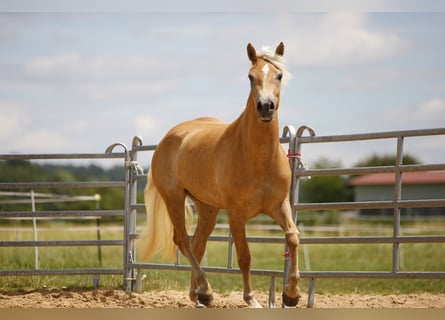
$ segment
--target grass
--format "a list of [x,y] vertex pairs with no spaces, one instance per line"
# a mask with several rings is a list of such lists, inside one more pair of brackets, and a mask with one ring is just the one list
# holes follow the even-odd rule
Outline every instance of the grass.
[[[384,244],[347,244],[343,245],[306,245],[306,261],[302,246],[299,251],[300,270],[305,271],[309,265],[311,270],[322,271],[390,271],[392,264],[392,245]],[[316,289],[318,293],[378,293],[383,294],[396,293],[429,292],[434,293],[445,292],[444,280],[420,280],[416,279],[402,280],[362,279],[318,279]],[[87,268],[100,268],[97,247],[39,247],[40,269]],[[445,243],[431,243],[429,244],[401,244],[401,271],[445,271]],[[0,276],[0,289],[4,290],[55,287],[91,288],[93,285],[92,276]],[[344,236],[361,235],[390,235],[392,231],[391,225],[387,223],[378,224],[359,221],[343,220],[336,224],[330,233],[322,232],[307,227],[303,229],[305,237],[340,235]],[[39,240],[47,240],[98,239],[94,225],[74,225],[69,223],[51,222],[44,222],[39,225]],[[153,270],[144,270],[145,277],[143,290],[188,290],[190,278],[189,272]],[[252,269],[262,269],[283,270],[283,244],[251,244]],[[34,248],[12,248],[0,247],[0,266],[1,270],[34,268]],[[439,231],[444,230],[445,222],[441,221],[403,222],[402,233],[411,235],[420,234],[444,234]],[[216,292],[226,292],[242,289],[241,275],[208,274],[209,280]],[[209,242],[206,256],[203,265],[227,267],[227,244],[220,242]],[[23,228],[18,224],[0,228],[0,240],[33,240],[32,230],[28,224]],[[122,268],[122,247],[102,246],[102,266],[106,268]],[[100,287],[120,288],[122,284],[122,277],[118,275],[101,275],[100,280]],[[268,291],[270,278],[265,276],[252,276],[253,288],[258,291]],[[100,234],[102,239],[122,239],[122,231],[104,227]],[[249,229],[249,235],[259,235],[282,236],[281,232]],[[300,286],[303,291],[307,291],[308,279],[302,279]],[[276,279],[277,291],[281,290],[281,279]],[[226,234],[227,230],[218,230],[218,234]],[[235,258],[233,266],[237,267]]]

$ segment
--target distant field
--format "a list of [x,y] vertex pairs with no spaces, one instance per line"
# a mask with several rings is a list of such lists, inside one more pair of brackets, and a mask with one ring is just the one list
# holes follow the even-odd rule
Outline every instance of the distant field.
[[[307,245],[305,255],[301,246],[299,252],[300,270],[335,271],[390,271],[392,263],[392,245],[382,244],[363,245],[359,244],[349,245]],[[389,294],[421,292],[440,293],[445,292],[444,280],[392,280],[318,279],[316,289],[318,293],[376,293]],[[40,269],[100,267],[97,247],[43,247],[39,249]],[[401,271],[445,271],[445,244],[440,243],[432,244],[402,244]],[[304,237],[317,236],[388,235],[392,234],[392,225],[385,223],[354,221],[342,221],[336,224],[318,224],[325,221],[318,221],[317,226],[300,227]],[[84,288],[93,287],[92,276],[9,276],[0,278],[0,290],[63,287]],[[39,240],[98,239],[95,225],[54,222],[41,222],[38,236]],[[154,271],[145,270],[144,290],[188,290],[190,272]],[[282,270],[283,266],[283,244],[251,244],[252,268]],[[8,248],[0,247],[0,266],[1,270],[34,268],[34,248]],[[442,234],[445,229],[445,221],[402,222],[402,234],[409,235]],[[209,279],[215,291],[221,293],[241,290],[242,284],[240,275],[209,274]],[[17,223],[0,226],[0,240],[33,240],[32,226]],[[218,242],[210,242],[203,264],[211,266],[227,266],[227,244]],[[122,268],[122,248],[103,246],[102,251],[102,266],[109,268]],[[122,226],[102,226],[101,239],[122,239]],[[123,285],[121,276],[100,276],[100,287],[119,288]],[[253,283],[255,291],[268,291],[270,278],[262,276],[253,276]],[[253,223],[248,230],[249,235],[259,235],[282,236],[280,231],[260,229]],[[307,291],[308,279],[301,279],[301,289]],[[228,234],[225,228],[215,231],[219,234]],[[277,278],[277,291],[281,289],[281,280]]]

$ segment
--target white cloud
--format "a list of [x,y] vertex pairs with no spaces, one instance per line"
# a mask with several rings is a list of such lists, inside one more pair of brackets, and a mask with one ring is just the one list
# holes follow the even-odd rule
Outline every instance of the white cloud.
[[149,100],[172,89],[182,78],[174,75],[181,75],[180,71],[183,67],[173,61],[166,65],[163,61],[164,57],[153,58],[132,56],[87,56],[76,53],[68,53],[59,55],[36,57],[25,63],[22,69],[23,78],[21,82],[32,82],[36,86],[48,89],[53,93],[63,94],[71,96],[76,96],[81,99],[106,100],[116,101],[120,99],[128,101],[128,99],[138,99]]
[[[379,61],[393,56],[401,51],[406,45],[404,41],[396,34],[380,31],[373,30],[367,15],[356,13],[331,13],[321,16],[316,15],[314,19],[305,20],[305,23],[287,29],[292,30],[292,35],[288,36],[287,56],[290,63],[294,64],[299,67],[327,67],[346,66],[364,64]],[[299,21],[293,16],[289,17],[294,21]]]
[[411,114],[407,117],[412,127],[417,128],[437,128],[444,127],[445,119],[445,100],[438,98],[434,98],[427,101],[422,104]]
[[30,152],[60,152],[63,150],[67,151],[71,149],[69,147],[70,145],[66,138],[56,132],[51,131],[46,129],[38,129],[32,132],[24,132],[23,137],[17,141],[19,144],[20,150],[24,150]]
[[[144,142],[153,143],[172,125],[184,120],[203,115],[215,116],[231,121],[242,111],[248,92],[247,72],[249,65],[245,49],[247,42],[252,42],[258,49],[263,45],[276,46],[282,39],[286,44],[285,56],[295,77],[283,94],[282,125],[307,123],[322,133],[361,132],[367,128],[373,131],[422,127],[443,126],[443,99],[432,99],[415,108],[401,108],[393,113],[379,113],[379,121],[369,122],[368,112],[376,112],[388,104],[406,106],[406,101],[416,101],[433,91],[429,81],[423,81],[417,90],[406,90],[399,100],[397,89],[419,80],[414,77],[403,77],[407,68],[415,70],[422,67],[415,62],[433,63],[436,71],[440,57],[430,61],[441,50],[432,50],[427,36],[423,48],[402,56],[409,40],[417,43],[420,23],[412,26],[409,19],[376,14],[302,13],[264,13],[260,14],[184,15],[145,16],[141,15],[74,15],[69,19],[55,15],[27,15],[10,18],[16,29],[0,30],[0,39],[9,46],[0,57],[0,95],[16,104],[22,103],[24,107],[11,106],[7,113],[0,103],[0,135],[1,149],[7,152],[24,143],[42,152],[60,152],[69,148],[68,141],[80,151],[87,147],[94,152],[113,142],[127,139],[135,134],[143,136]],[[356,101],[375,101],[375,92],[387,87],[383,94],[391,93],[387,103],[367,109],[370,104],[358,105]],[[363,117],[345,125],[340,116],[350,110]],[[443,29],[435,23],[435,33]],[[6,136],[12,140],[6,149]],[[25,153],[31,149],[20,148]]]
[[18,134],[28,126],[29,119],[23,108],[20,104],[13,102],[0,102],[0,141],[2,145],[8,144],[8,141],[15,139]]
[[148,81],[139,81],[124,81],[120,82],[114,81],[107,82],[93,81],[82,83],[79,82],[76,87],[79,92],[86,97],[92,98],[96,100],[107,101],[112,101],[117,99],[115,98],[126,99],[127,103],[131,99],[140,99],[149,102],[153,97],[166,92],[172,88],[175,84],[175,82],[166,80],[156,82]]
[[178,27],[170,25],[165,25],[167,26],[163,26],[148,28],[134,30],[138,33],[144,35],[148,37],[156,37],[161,38],[172,37],[176,38],[187,37],[192,37],[197,38],[205,36],[208,36],[210,30],[208,29],[197,26],[184,26]]
[[52,130],[45,128],[36,128],[36,124],[30,115],[29,106],[24,105],[12,102],[5,102],[0,102],[0,152],[5,153],[17,151],[26,152],[44,152],[48,150],[56,151],[62,149],[68,145],[66,140],[56,129]]
[[[243,71],[242,67],[248,62],[245,53],[245,47],[249,41],[258,49],[265,45],[274,47],[282,40],[285,44],[285,57],[292,68],[312,67],[339,67],[363,65],[384,60],[395,56],[404,50],[409,43],[399,35],[388,28],[378,29],[372,15],[360,13],[337,13],[287,14],[283,13],[259,16],[224,16],[217,18],[208,38],[202,37],[201,41],[208,44],[203,53],[207,54],[202,62],[214,72],[219,69],[227,72],[227,68]],[[169,27],[171,33],[181,34],[182,24]],[[216,58],[224,63],[215,63]]]
[[[445,100],[437,98],[434,98],[430,100],[421,105],[418,110],[419,114],[419,115],[428,117],[428,118],[432,117],[436,117],[445,116]],[[442,117],[442,119],[445,119],[445,117]]]
[[382,124],[395,129],[418,129],[439,128],[444,126],[445,112],[445,100],[440,98],[433,98],[425,102],[410,110],[406,109],[395,108],[388,111],[382,116]]
[[438,127],[443,127],[445,119],[445,100],[438,98],[434,98],[428,101],[427,101],[415,109],[413,113],[408,115],[408,119],[413,127],[427,128]]
[[67,77],[72,76],[79,72],[80,58],[78,54],[71,53],[73,54],[66,54],[57,56],[49,57],[43,57],[35,58],[25,64],[24,69],[25,74],[32,77],[36,77],[42,79],[47,79],[56,75],[58,78],[62,76]]
[[144,137],[147,136],[147,137],[153,134],[153,133],[157,128],[158,127],[157,122],[155,119],[146,115],[138,115],[136,119],[134,121],[135,128],[136,130],[136,134]]
[[77,53],[65,53],[67,54],[58,55],[37,57],[31,60],[24,65],[24,74],[41,80],[52,81],[64,80],[65,81],[82,81],[111,79],[115,80],[119,79],[123,80],[129,78],[134,79],[147,76],[151,72],[157,72],[160,68],[159,64],[151,59],[145,58],[126,56],[122,57],[114,56],[96,56],[94,57],[84,56]]
[[358,71],[353,70],[344,75],[343,78],[339,78],[338,83],[334,83],[334,87],[351,92],[362,92],[377,91],[382,90],[386,88],[391,85],[394,80],[399,76],[397,69],[392,67],[376,67]]

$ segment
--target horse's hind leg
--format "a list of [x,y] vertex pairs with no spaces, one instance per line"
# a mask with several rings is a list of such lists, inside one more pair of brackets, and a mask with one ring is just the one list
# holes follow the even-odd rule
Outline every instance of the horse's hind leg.
[[[207,205],[195,199],[194,200],[195,205],[198,212],[198,217],[197,226],[194,233],[192,240],[192,248],[193,254],[200,264],[206,249],[206,245],[208,238],[212,232],[215,226],[219,209]],[[196,277],[194,271],[192,270],[190,290],[190,296],[191,300],[196,302],[198,298],[200,302],[204,298],[199,297],[200,293],[199,291],[200,289],[198,281],[196,281]]]
[[185,196],[184,192],[173,196],[166,197],[166,203],[169,214],[174,227],[174,241],[179,249],[189,262],[192,268],[193,279],[197,286],[196,294],[199,301],[196,300],[196,297],[191,297],[194,302],[198,303],[198,302],[206,306],[211,306],[213,299],[213,293],[205,273],[200,266],[198,259],[194,256],[190,240],[186,228],[184,209]]

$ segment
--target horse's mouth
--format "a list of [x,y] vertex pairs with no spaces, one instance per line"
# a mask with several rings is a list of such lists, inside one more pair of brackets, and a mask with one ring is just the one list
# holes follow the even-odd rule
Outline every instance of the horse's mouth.
[[259,117],[262,122],[267,123],[271,122],[273,119],[273,115],[269,116],[261,116]]
[[275,106],[273,102],[269,102],[265,103],[258,102],[257,105],[257,110],[258,116],[261,121],[266,123],[270,122],[274,119],[275,113]]

